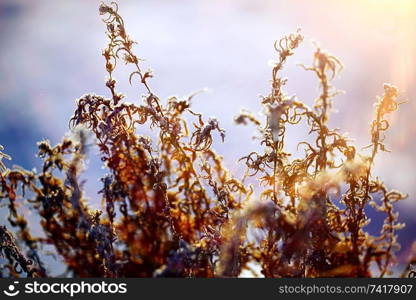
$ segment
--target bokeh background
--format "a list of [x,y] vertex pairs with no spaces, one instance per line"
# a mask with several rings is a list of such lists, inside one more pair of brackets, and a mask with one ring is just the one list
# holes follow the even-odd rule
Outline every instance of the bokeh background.
[[[320,91],[312,73],[304,72],[296,63],[311,64],[314,47],[312,41],[318,41],[321,47],[340,58],[346,67],[333,84],[346,93],[335,98],[335,107],[339,111],[331,116],[331,126],[340,128],[354,138],[359,146],[369,145],[369,126],[373,113],[376,96],[382,94],[384,81],[398,85],[403,100],[409,100],[391,119],[392,126],[385,141],[392,153],[378,155],[375,171],[386,183],[389,188],[396,188],[409,194],[409,198],[398,205],[401,221],[407,224],[399,239],[403,247],[399,255],[399,260],[404,261],[412,241],[416,239],[416,178],[415,137],[416,89],[414,77],[416,49],[416,0],[227,0],[119,0],[120,12],[125,20],[127,29],[133,39],[137,41],[136,52],[144,61],[144,66],[154,69],[155,77],[151,82],[156,93],[163,99],[171,95],[186,96],[205,87],[209,90],[194,98],[194,110],[209,116],[215,116],[227,131],[226,144],[215,143],[216,150],[224,156],[228,167],[237,174],[244,174],[244,165],[237,163],[239,157],[259,148],[257,142],[252,140],[253,128],[234,126],[233,117],[243,108],[260,113],[260,95],[268,95],[271,69],[267,62],[274,58],[273,41],[301,27],[306,40],[284,68],[284,75],[289,78],[286,92],[311,105]],[[56,144],[68,130],[68,121],[75,107],[75,99],[88,92],[106,95],[104,61],[100,50],[106,46],[105,29],[98,14],[99,0],[84,0],[0,0],[0,142],[14,159],[6,164],[10,167],[15,164],[28,168],[39,167],[36,142],[45,138]],[[87,193],[93,206],[100,207],[100,201],[96,194],[100,188],[99,177],[106,171],[101,168],[94,149],[90,153],[89,169],[85,174]],[[140,101],[141,90],[128,84],[128,69],[123,69],[115,76],[120,79],[119,90],[126,94],[129,102]],[[292,150],[307,133],[291,129],[287,144]],[[369,231],[378,232],[381,220],[375,218],[369,226]]]

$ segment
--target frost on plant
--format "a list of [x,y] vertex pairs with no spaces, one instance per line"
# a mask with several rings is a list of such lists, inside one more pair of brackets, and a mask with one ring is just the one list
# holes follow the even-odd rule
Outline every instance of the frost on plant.
[[[272,67],[271,92],[261,100],[266,116],[263,121],[247,110],[235,117],[236,124],[254,124],[261,136],[260,151],[248,153],[240,160],[247,168],[244,178],[240,180],[223,166],[223,158],[211,148],[214,138],[224,140],[227,135],[217,119],[208,119],[192,109],[192,95],[188,97],[171,97],[164,102],[153,91],[151,83],[152,71],[142,69],[140,57],[133,51],[134,42],[127,33],[123,18],[119,15],[117,4],[100,4],[99,12],[104,18],[108,43],[102,54],[105,60],[107,96],[88,94],[79,98],[69,124],[74,133],[55,146],[45,140],[38,143],[38,156],[44,162],[40,172],[28,171],[15,167],[9,170],[1,161],[9,156],[0,152],[0,200],[8,215],[9,228],[0,227],[0,253],[7,262],[0,272],[1,276],[26,277],[51,277],[50,269],[45,262],[46,248],[53,248],[57,259],[67,267],[66,276],[87,277],[237,277],[246,269],[259,276],[285,277],[386,276],[395,265],[395,253],[398,249],[397,232],[404,225],[399,223],[393,204],[407,197],[403,193],[388,189],[372,171],[377,153],[386,150],[384,135],[389,126],[386,116],[399,108],[397,87],[385,83],[383,94],[377,100],[375,117],[370,127],[370,146],[359,150],[345,134],[329,126],[328,122],[337,91],[330,83],[343,67],[338,58],[317,48],[310,66],[302,66],[316,75],[321,91],[312,108],[283,92],[287,80],[279,76],[283,66],[304,40],[299,30],[274,43],[277,58]],[[91,132],[100,152],[101,160],[109,173],[101,179],[103,188],[97,194],[102,202],[102,210],[91,210],[85,196],[81,178],[87,153],[88,137]],[[303,155],[296,158],[285,149],[286,127],[307,124],[312,141],[298,141]],[[119,92],[113,73],[123,63],[131,68],[126,80],[137,87],[142,101],[127,102],[124,95]],[[371,206],[386,217],[379,236],[373,236],[364,230],[369,221],[364,208]],[[262,188],[259,195],[243,181],[248,177],[254,177]],[[39,220],[44,235],[38,237],[31,234],[30,223]],[[153,133],[152,138],[143,134],[149,127]]]

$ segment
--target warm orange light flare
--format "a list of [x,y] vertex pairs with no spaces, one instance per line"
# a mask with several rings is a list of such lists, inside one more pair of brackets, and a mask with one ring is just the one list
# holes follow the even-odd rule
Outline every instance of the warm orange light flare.
[[414,64],[414,53],[416,53],[416,44],[415,40],[416,36],[416,1],[412,0],[371,0],[369,3],[369,9],[375,11],[371,15],[376,16],[379,22],[379,26],[378,30],[389,39],[394,39],[394,44],[391,50],[395,53],[396,60],[392,64],[391,68],[392,72],[392,80],[405,92],[411,83],[411,75]]

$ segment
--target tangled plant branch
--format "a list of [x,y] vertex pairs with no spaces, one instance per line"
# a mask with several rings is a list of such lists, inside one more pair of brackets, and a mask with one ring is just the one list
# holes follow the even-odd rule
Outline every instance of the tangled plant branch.
[[[391,191],[371,172],[377,153],[385,150],[384,135],[390,124],[384,117],[398,108],[398,89],[391,85],[384,85],[384,94],[377,100],[375,120],[371,124],[370,154],[364,151],[360,154],[347,136],[329,126],[328,122],[336,93],[331,82],[342,68],[340,60],[317,47],[311,66],[302,66],[317,76],[321,91],[312,108],[283,92],[287,79],[279,77],[284,65],[304,39],[299,31],[284,37],[274,45],[278,57],[272,68],[271,93],[261,100],[268,117],[264,120],[258,119],[252,112],[244,111],[234,119],[237,124],[253,124],[260,131],[262,152],[252,152],[240,159],[247,167],[246,177],[256,177],[262,188],[261,195],[255,196],[253,187],[245,185],[224,167],[222,158],[211,147],[217,133],[224,143],[225,132],[215,118],[207,119],[191,109],[191,101],[196,94],[184,98],[173,97],[163,101],[152,91],[150,80],[153,76],[151,70],[143,71],[140,59],[133,50],[135,43],[129,36],[116,3],[100,5],[99,12],[104,18],[108,43],[103,52],[107,77],[108,96],[88,94],[77,99],[75,112],[69,123],[73,133],[54,146],[46,140],[38,143],[38,157],[43,160],[42,172],[28,171],[15,167],[9,171],[1,160],[10,156],[0,152],[0,201],[7,207],[10,230],[0,226],[0,251],[7,260],[0,276],[52,276],[44,260],[50,246],[67,269],[65,276],[88,277],[209,277],[240,276],[246,269],[267,277],[386,276],[392,269],[398,247],[397,230],[402,228],[393,205],[407,196],[397,191]],[[101,210],[91,210],[85,197],[81,176],[87,154],[89,132],[98,147],[101,159],[108,172],[102,179],[102,188],[99,192],[103,205]],[[305,123],[314,142],[298,141],[305,154],[296,159],[285,149],[286,127]],[[141,103],[129,103],[117,89],[114,73],[121,62],[132,68],[127,80],[141,92]],[[364,209],[370,205],[387,216],[379,236],[371,236],[364,229],[369,222]],[[36,237],[31,234],[29,212],[39,217],[44,236]],[[154,132],[154,138],[142,134],[149,128]]]

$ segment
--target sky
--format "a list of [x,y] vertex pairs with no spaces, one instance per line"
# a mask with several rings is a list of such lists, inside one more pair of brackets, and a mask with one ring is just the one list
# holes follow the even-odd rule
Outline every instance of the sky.
[[[392,125],[386,140],[387,147],[393,152],[382,154],[377,158],[375,172],[390,187],[409,193],[409,198],[399,204],[400,220],[408,224],[400,236],[405,254],[412,240],[416,239],[416,179],[415,136],[416,88],[412,71],[416,69],[416,2],[411,0],[256,0],[209,0],[119,0],[119,7],[130,36],[138,42],[135,49],[145,68],[151,67],[156,75],[151,81],[155,93],[164,99],[172,95],[185,96],[204,88],[209,90],[194,98],[193,109],[209,116],[215,116],[227,132],[226,143],[215,142],[215,149],[225,157],[227,167],[237,174],[244,173],[244,166],[236,162],[241,157],[259,148],[257,142],[252,140],[253,128],[235,126],[232,119],[243,107],[257,113],[261,112],[260,96],[269,94],[271,69],[268,62],[274,58],[273,42],[300,27],[306,39],[282,71],[289,79],[286,92],[311,105],[319,92],[317,81],[312,74],[302,70],[298,65],[312,63],[315,40],[325,50],[337,56],[344,63],[344,69],[334,83],[337,88],[346,92],[334,100],[336,111],[331,117],[330,125],[348,133],[362,147],[370,143],[369,128],[377,95],[382,95],[384,82],[390,82],[400,89],[400,99],[408,100],[390,119]],[[37,141],[47,138],[56,144],[68,130],[68,121],[75,108],[75,99],[89,92],[106,95],[104,60],[100,52],[106,45],[105,28],[98,14],[99,0],[53,0],[0,0],[0,142],[14,159],[8,165],[16,164],[30,169],[41,165],[35,155]],[[96,192],[100,189],[99,177],[103,172],[92,148],[88,171],[83,175],[87,180],[87,194],[94,206],[100,205]],[[128,84],[128,69],[124,68],[115,75],[119,82],[119,90],[127,95],[127,101],[137,103],[144,91]],[[292,150],[307,133],[299,129],[290,131],[288,146]]]

